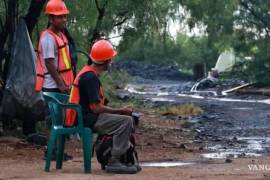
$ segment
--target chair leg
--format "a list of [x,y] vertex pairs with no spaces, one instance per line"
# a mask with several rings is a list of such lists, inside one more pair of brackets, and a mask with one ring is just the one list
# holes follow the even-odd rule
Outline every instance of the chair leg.
[[45,171],[48,172],[49,172],[50,168],[51,160],[54,147],[54,146],[56,139],[56,132],[53,130],[51,130],[49,140],[47,147],[46,161],[45,166]]
[[84,128],[84,130],[82,134],[82,136],[83,142],[82,140],[83,146],[84,162],[84,167],[85,173],[91,173],[91,157],[92,149],[91,151],[92,145],[92,133],[91,129],[87,128]]
[[65,135],[60,135],[58,139],[57,146],[57,152],[56,165],[56,169],[62,169],[63,159],[64,155],[65,139]]

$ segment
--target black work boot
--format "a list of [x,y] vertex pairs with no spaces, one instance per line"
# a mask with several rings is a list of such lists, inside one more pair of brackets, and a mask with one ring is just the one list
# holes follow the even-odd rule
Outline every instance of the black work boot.
[[112,156],[109,160],[108,164],[105,168],[106,172],[108,173],[125,174],[133,174],[137,173],[137,168],[134,166],[127,166],[124,164],[120,162],[120,158],[118,157]]
[[137,170],[137,172],[139,172],[143,169],[142,168],[138,163],[133,164],[129,163],[126,165],[129,167],[134,166]]

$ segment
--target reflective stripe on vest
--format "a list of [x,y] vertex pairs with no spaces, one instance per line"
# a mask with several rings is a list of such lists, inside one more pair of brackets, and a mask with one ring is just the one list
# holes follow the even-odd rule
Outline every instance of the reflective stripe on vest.
[[[45,33],[46,32],[50,33],[53,37],[55,41],[58,53],[58,63],[57,70],[66,85],[69,86],[71,85],[74,79],[73,74],[71,67],[71,61],[69,52],[68,47],[68,41],[66,37],[63,33],[60,33],[61,37],[57,35],[53,32],[51,30],[47,29],[41,33],[41,39]],[[39,41],[38,50],[38,54],[36,71],[37,71],[36,81],[35,90],[40,92],[42,88],[44,83],[44,75],[48,74],[48,72],[44,72],[45,65],[42,56],[42,52],[41,41]]]
[[[96,74],[96,71],[90,66],[85,66],[78,74],[76,77],[72,86],[69,101],[69,103],[75,104],[79,104],[80,100],[79,83],[79,82],[81,75],[87,72],[94,72],[92,73]],[[71,109],[67,109],[66,114],[65,122],[65,126],[74,126],[74,125],[76,121],[76,116],[77,114],[75,110]],[[100,86],[99,93],[100,98],[101,96],[101,102],[100,102],[103,106],[105,103],[105,99],[104,92],[102,86]]]

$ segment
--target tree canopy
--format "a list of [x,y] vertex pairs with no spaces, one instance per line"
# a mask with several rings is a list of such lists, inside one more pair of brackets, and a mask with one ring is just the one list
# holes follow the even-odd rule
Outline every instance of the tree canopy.
[[[116,35],[120,40],[117,46],[119,53],[118,59],[145,61],[153,63],[166,63],[177,64],[180,68],[191,69],[194,64],[199,63],[206,63],[209,68],[214,66],[219,53],[231,47],[244,65],[238,65],[234,74],[241,75],[249,80],[265,82],[269,82],[267,74],[269,70],[270,66],[269,52],[268,51],[270,30],[270,14],[268,9],[270,8],[270,2],[261,0],[178,0],[150,0],[146,1],[130,0],[65,0],[70,12],[68,19],[68,28],[79,48],[84,51],[87,52],[96,38],[105,37],[109,37],[114,43]],[[0,4],[0,59],[5,59],[4,50],[8,51],[9,47],[8,42],[9,34],[14,30],[18,16],[25,16],[30,5],[34,0],[29,1],[25,0],[18,1],[14,0],[2,0]],[[205,33],[199,36],[189,36],[179,29],[178,34],[173,38],[169,32],[170,26],[170,22],[177,24],[185,23],[184,26],[188,26],[191,30],[198,28],[198,24],[205,26]],[[32,34],[33,40],[36,43],[37,32],[47,27],[47,18],[42,11],[41,16]],[[245,57],[250,57],[248,62]]]

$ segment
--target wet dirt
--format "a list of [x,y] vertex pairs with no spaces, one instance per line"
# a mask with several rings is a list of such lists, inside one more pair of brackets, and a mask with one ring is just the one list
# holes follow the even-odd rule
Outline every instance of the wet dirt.
[[164,82],[155,82],[144,84],[129,84],[126,88],[127,91],[134,94],[138,94],[154,107],[166,105],[176,105],[188,103],[192,103],[200,107],[204,110],[203,114],[197,117],[190,117],[189,120],[191,125],[190,126],[196,133],[195,139],[205,143],[204,150],[209,151],[201,155],[204,158],[212,158],[217,159],[230,157],[232,158],[250,156],[262,156],[270,154],[270,114],[269,110],[270,106],[269,101],[270,97],[264,96],[240,96],[233,94],[221,97],[205,96],[198,94],[190,93],[187,89],[191,87],[191,82],[162,81]]
[[[25,142],[15,138],[0,138],[0,179],[114,179],[147,179],[151,180],[162,179],[205,179],[209,180],[224,179],[270,179],[270,173],[269,168],[260,169],[252,167],[268,167],[270,159],[269,154],[270,139],[269,130],[270,126],[268,122],[270,120],[269,105],[266,97],[250,97],[242,98],[231,96],[232,99],[238,98],[245,101],[222,101],[215,99],[216,97],[207,97],[196,94],[191,94],[187,91],[192,83],[188,82],[169,82],[167,81],[158,83],[158,87],[150,83],[133,86],[133,91],[131,95],[135,94],[143,97],[139,98],[146,104],[155,107],[163,105],[169,105],[191,103],[200,106],[204,109],[205,113],[199,116],[187,118],[188,127],[183,127],[182,122],[146,110],[138,109],[143,115],[136,135],[137,139],[137,149],[141,163],[143,167],[143,171],[135,175],[123,175],[107,174],[101,170],[95,156],[92,160],[93,173],[87,175],[83,174],[83,156],[80,142],[71,140],[67,144],[66,148],[68,153],[75,157],[72,161],[64,162],[63,170],[55,170],[55,163],[52,164],[52,168],[50,173],[44,173],[43,147],[30,145]],[[260,99],[260,103],[255,101]]]

